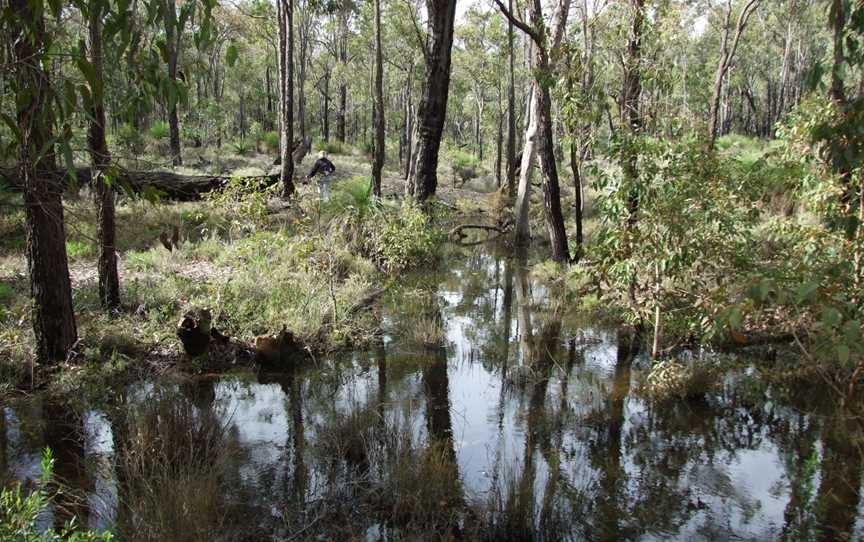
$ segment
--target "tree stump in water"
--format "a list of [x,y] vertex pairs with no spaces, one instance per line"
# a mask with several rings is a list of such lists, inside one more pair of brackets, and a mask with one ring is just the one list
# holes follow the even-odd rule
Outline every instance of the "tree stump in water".
[[182,343],[185,352],[189,355],[195,357],[205,354],[209,348],[211,340],[211,321],[212,317],[210,311],[206,309],[192,309],[184,314],[178,322],[176,332]]
[[260,361],[266,364],[273,364],[282,361],[288,361],[298,357],[305,357],[306,353],[305,347],[295,335],[283,327],[282,331],[276,335],[271,336],[265,335],[256,337],[254,346],[258,357]]

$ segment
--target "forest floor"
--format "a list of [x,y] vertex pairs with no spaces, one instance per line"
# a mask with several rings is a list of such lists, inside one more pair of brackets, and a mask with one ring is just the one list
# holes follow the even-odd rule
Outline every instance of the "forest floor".
[[[321,205],[315,182],[299,184],[295,203],[288,207],[266,194],[215,196],[199,202],[155,202],[121,197],[117,209],[117,250],[123,308],[110,316],[99,308],[96,257],[95,209],[86,190],[65,200],[67,247],[80,340],[69,363],[48,371],[35,367],[26,266],[23,209],[13,203],[0,217],[0,392],[49,386],[59,393],[100,392],[108,382],[172,370],[195,372],[229,369],[238,359],[238,348],[230,352],[212,351],[199,359],[186,356],[176,335],[177,320],[191,309],[206,308],[212,313],[214,327],[231,336],[247,355],[258,340],[277,337],[281,330],[289,330],[313,354],[364,344],[378,335],[375,311],[356,311],[352,308],[399,275],[382,271],[380,263],[359,251],[346,232],[352,222],[353,200],[345,194],[368,184],[370,161],[354,149],[349,153],[328,155],[335,165],[332,202]],[[494,222],[488,215],[495,199],[495,184],[488,172],[457,186],[452,168],[445,162],[439,171],[438,195],[445,218],[433,224],[438,240],[454,221]],[[189,151],[181,174],[261,175],[269,171],[272,158],[262,153],[245,156]],[[368,220],[388,221],[398,214],[404,183],[400,172],[388,167],[382,180],[386,212]],[[159,238],[163,234],[170,235],[175,227],[179,235],[178,247],[170,251]],[[314,160],[314,152],[298,167],[297,178],[302,180]],[[124,164],[131,169],[153,167],[143,160]],[[414,238],[400,242],[422,242]]]

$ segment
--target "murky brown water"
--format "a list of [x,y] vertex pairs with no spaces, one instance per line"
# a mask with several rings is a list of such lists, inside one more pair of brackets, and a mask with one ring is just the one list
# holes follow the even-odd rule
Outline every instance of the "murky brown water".
[[[638,370],[648,363],[627,336],[568,316],[518,261],[481,246],[450,256],[439,272],[411,277],[385,300],[381,315],[386,333],[380,346],[282,374],[245,374],[186,382],[146,382],[123,391],[127,405],[151,402],[155,394],[219,413],[234,448],[230,467],[219,477],[218,516],[201,518],[206,534],[190,534],[186,539],[330,539],[467,538],[559,540],[841,540],[862,535],[860,427],[857,421],[838,416],[816,390],[799,394],[770,389],[743,375],[728,379],[720,391],[691,404],[651,405],[638,393]],[[116,409],[93,407],[80,418],[36,399],[4,405],[0,423],[0,472],[19,480],[37,477],[41,448],[54,448],[58,471],[80,495],[63,499],[42,519],[46,525],[76,514],[91,528],[108,528],[130,522],[115,464]],[[436,325],[442,325],[447,341],[440,349],[421,345],[422,338],[436,335]]]

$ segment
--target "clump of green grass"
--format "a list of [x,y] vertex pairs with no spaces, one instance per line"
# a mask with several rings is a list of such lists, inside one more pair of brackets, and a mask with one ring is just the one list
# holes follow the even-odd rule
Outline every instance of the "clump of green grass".
[[124,487],[121,493],[122,520],[118,526],[118,533],[137,539],[153,540],[209,539],[228,528],[227,505],[221,497],[232,457],[237,449],[228,427],[213,407],[197,408],[191,402],[174,394],[157,393],[127,413],[127,433],[118,436],[122,443],[117,461]]
[[671,359],[655,363],[647,375],[645,382],[645,392],[651,399],[659,401],[680,400],[689,400],[702,397],[716,385],[718,376],[710,365],[694,361],[685,362],[675,359]]
[[96,247],[92,242],[77,240],[67,240],[66,245],[66,249],[68,257],[73,260],[95,257]]
[[320,151],[323,150],[329,154],[333,154],[338,155],[345,154],[345,150],[342,143],[335,141],[319,141],[316,145],[316,149]]
[[149,133],[152,138],[156,140],[160,140],[168,138],[170,131],[168,124],[160,121],[153,124],[150,129]]

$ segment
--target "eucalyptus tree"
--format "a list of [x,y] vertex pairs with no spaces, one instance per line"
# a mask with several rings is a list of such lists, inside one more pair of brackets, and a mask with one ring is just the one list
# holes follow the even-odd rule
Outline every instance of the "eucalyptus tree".
[[517,213],[516,236],[517,243],[525,244],[529,237],[528,214],[531,172],[535,155],[539,156],[540,167],[543,177],[544,210],[547,228],[552,247],[552,257],[556,262],[569,263],[569,250],[561,204],[559,179],[554,151],[554,132],[552,120],[550,87],[555,70],[554,60],[559,54],[570,8],[570,0],[558,0],[551,22],[552,27],[551,36],[547,29],[540,0],[534,0],[528,4],[530,24],[523,21],[514,14],[499,0],[494,0],[502,13],[531,39],[534,77],[531,94],[531,118],[525,137],[516,205]]
[[372,192],[375,197],[381,197],[381,179],[385,156],[385,134],[386,130],[385,119],[383,81],[383,58],[381,36],[381,0],[374,0],[374,30],[375,52],[374,81],[374,103],[375,134],[374,157],[372,167]]
[[[47,68],[50,64],[49,53],[52,49],[52,35],[46,31],[45,12],[51,10],[55,18],[60,18],[62,3],[49,4],[41,0],[6,0],[0,15],[7,42],[11,46],[12,74],[9,84],[15,96],[15,120],[4,115],[3,119],[8,125],[13,135],[18,164],[18,174],[24,193],[26,249],[31,298],[33,302],[32,318],[38,360],[46,362],[65,361],[77,341],[77,333],[65,241],[64,209],[61,200],[63,184],[56,168],[55,126],[58,116],[64,117],[69,103],[53,90]],[[67,123],[61,136],[64,151],[71,154],[68,143],[71,128]]]
[[741,36],[745,29],[750,17],[759,5],[760,0],[747,0],[740,10],[730,41],[730,21],[733,11],[733,5],[732,0],[727,0],[721,28],[721,37],[720,52],[714,82],[713,93],[710,106],[708,125],[708,141],[709,147],[713,148],[718,134],[718,110],[720,102],[720,96],[723,86],[724,79],[736,54]]
[[295,191],[293,180],[294,164],[292,153],[294,113],[293,95],[294,91],[294,23],[293,18],[294,4],[293,0],[278,0],[279,50],[280,102],[280,149],[281,167],[280,180],[283,198],[289,198]]
[[[406,181],[406,193],[419,202],[423,202],[436,193],[438,159],[447,109],[451,70],[451,52],[453,40],[456,0],[427,0],[426,5],[428,30],[425,39],[419,39],[425,62],[426,74],[417,114],[416,145],[412,156],[408,177]],[[418,38],[421,31],[417,28]]]
[[[116,180],[116,170],[111,170],[111,156],[106,139],[106,121],[104,97],[105,91],[103,41],[103,19],[109,11],[109,0],[90,0],[82,6],[82,12],[86,17],[88,28],[89,59],[81,59],[80,64],[88,77],[90,83],[89,94],[90,98],[88,140],[92,171],[91,177],[94,187],[97,225],[99,298],[103,308],[116,309],[120,307],[119,277],[117,267],[115,209],[115,194],[113,185]],[[114,19],[122,24],[128,14],[122,13],[123,17]]]

